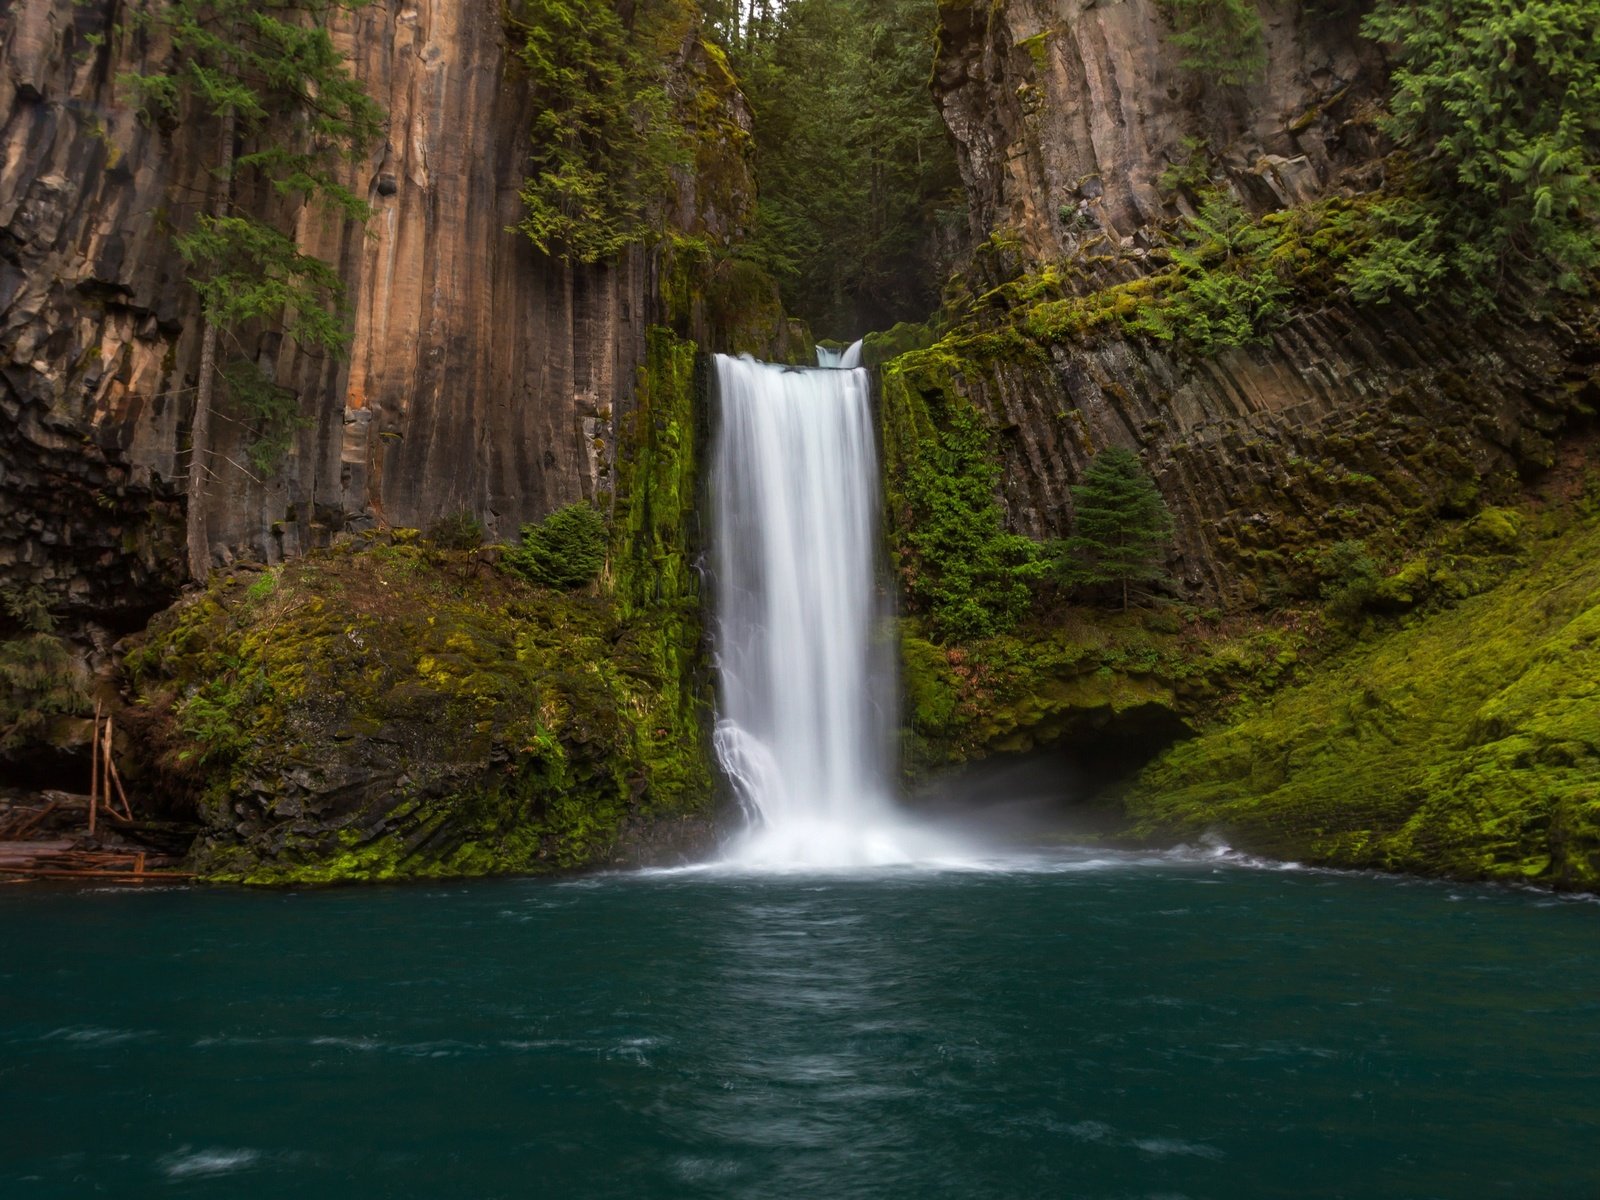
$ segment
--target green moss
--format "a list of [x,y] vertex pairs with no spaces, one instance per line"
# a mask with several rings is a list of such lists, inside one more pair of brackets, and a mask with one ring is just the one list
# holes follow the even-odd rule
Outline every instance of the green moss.
[[146,765],[154,785],[193,804],[204,828],[190,862],[205,878],[270,883],[396,879],[570,869],[610,861],[632,823],[705,814],[710,804],[708,673],[700,656],[699,592],[692,569],[699,429],[694,345],[654,329],[618,474],[608,574],[597,588],[571,593],[544,588],[494,569],[491,551],[453,551],[408,536],[372,535],[263,574],[219,574],[207,590],[162,615],[126,663],[158,760]]
[[[1545,537],[1530,538],[1526,515],[1491,510],[1465,527],[1462,540],[1487,539],[1501,552],[1512,546],[1529,561],[1502,583],[1425,619],[1370,629],[1360,643],[1314,669],[1304,683],[1239,714],[1237,718],[1174,750],[1146,772],[1128,807],[1140,831],[1151,837],[1191,836],[1213,828],[1246,849],[1327,864],[1422,872],[1474,879],[1531,880],[1565,888],[1600,888],[1600,573],[1600,524],[1587,517],[1566,528],[1547,515]],[[1396,576],[1396,592],[1438,585],[1440,572],[1409,566]]]
[[1010,630],[1032,604],[1031,585],[1045,569],[1033,541],[1007,531],[997,500],[1001,472],[986,420],[962,395],[957,378],[965,368],[954,347],[944,343],[893,359],[882,371],[882,415],[887,466],[886,483],[894,560],[911,611],[925,615],[939,640],[966,639]]
[[1028,55],[1036,75],[1044,73],[1049,67],[1049,41],[1055,34],[1054,29],[1045,29],[1039,33],[1018,42],[1016,46]]
[[903,742],[908,775],[914,780],[937,768],[1003,753],[1019,753],[1065,744],[1104,728],[1134,709],[1164,708],[1177,721],[1200,724],[1242,695],[1262,695],[1278,685],[1297,666],[1308,635],[1270,625],[1222,633],[1203,622],[1182,620],[1171,611],[1152,621],[1147,615],[1073,608],[1024,625],[1014,633],[948,645],[934,645],[920,621],[910,617],[901,622],[901,670],[905,697]]
[[888,330],[869,333],[863,340],[863,364],[870,369],[875,369],[892,360],[912,351],[926,349],[937,340],[933,330],[926,324],[899,323]]
[[700,401],[704,389],[696,346],[657,326],[648,332],[648,354],[637,381],[628,455],[619,466],[612,555],[615,596],[628,627],[627,645],[651,687],[648,704],[639,712],[640,745],[663,803],[671,809],[702,804],[711,787],[706,729],[709,721],[711,680],[701,656],[703,637],[701,595],[694,563],[699,554],[699,491],[706,424]]

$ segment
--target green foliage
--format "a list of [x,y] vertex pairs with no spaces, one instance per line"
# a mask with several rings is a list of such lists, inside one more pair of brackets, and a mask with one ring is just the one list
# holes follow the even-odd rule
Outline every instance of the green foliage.
[[1330,615],[1345,623],[1355,622],[1379,593],[1380,571],[1363,540],[1341,540],[1330,547],[1319,557],[1318,572],[1321,577],[1320,592]]
[[249,748],[250,742],[244,724],[249,708],[263,700],[264,674],[257,670],[241,675],[236,662],[225,663],[226,673],[203,683],[173,707],[181,730],[193,745],[179,752],[179,761],[203,765],[227,764],[234,761]]
[[[254,322],[278,323],[286,337],[322,352],[342,352],[348,341],[343,285],[334,266],[301,251],[294,236],[256,213],[230,211],[232,198],[254,188],[291,202],[311,203],[336,219],[366,220],[369,206],[340,180],[341,163],[358,159],[383,133],[386,115],[349,71],[327,27],[338,13],[362,7],[367,0],[293,0],[266,7],[249,0],[148,0],[126,19],[133,32],[170,39],[172,70],[121,77],[137,93],[147,115],[165,126],[186,120],[213,122],[231,142],[220,181],[226,200],[174,238],[208,320],[237,342],[240,329]],[[224,370],[229,392],[258,436],[249,453],[257,469],[272,469],[288,446],[299,419],[293,394],[264,378],[246,358],[236,355]]]
[[1013,632],[953,646],[937,646],[926,640],[919,618],[901,620],[902,677],[905,688],[905,757],[910,774],[999,754],[1021,754],[1052,747],[1082,747],[1101,738],[1125,716],[1136,722],[1165,710],[1166,718],[1154,723],[1173,731],[1210,717],[1242,697],[1264,694],[1279,686],[1297,666],[1308,641],[1303,633],[1271,626],[1205,634],[1170,611],[1138,613],[1068,610],[1048,622],[1029,622]]
[[226,328],[236,328],[252,320],[284,316],[290,335],[304,343],[329,349],[342,348],[347,340],[342,282],[334,268],[323,260],[300,252],[294,238],[251,218],[236,216],[218,218],[202,216],[193,230],[176,238],[177,249],[195,273],[191,278],[209,319]]
[[1163,303],[1144,305],[1141,316],[1144,330],[1164,340],[1181,340],[1201,355],[1210,356],[1222,349],[1251,343],[1283,315],[1290,289],[1280,277],[1270,253],[1277,241],[1274,231],[1254,221],[1228,192],[1219,189],[1207,193],[1196,215],[1182,226],[1170,253],[1179,279]]
[[1157,582],[1166,578],[1165,561],[1172,544],[1174,522],[1157,488],[1133,452],[1116,446],[1097,454],[1086,471],[1082,483],[1073,488],[1075,534],[1064,541],[1056,562],[1056,576],[1067,585],[1094,587],[1109,584],[1119,588],[1123,607],[1127,609],[1132,585]]
[[484,526],[470,510],[463,510],[442,518],[429,527],[424,536],[433,545],[442,549],[461,551],[477,549],[483,544],[486,534]]
[[1179,185],[1200,200],[1198,213],[1169,234],[1169,269],[1085,294],[1061,294],[1071,264],[1048,265],[987,294],[986,302],[1024,305],[1021,328],[1044,344],[1103,331],[1180,342],[1190,352],[1207,355],[1260,340],[1287,315],[1291,302],[1315,301],[1353,289],[1373,264],[1370,254],[1390,203],[1334,196],[1252,220],[1233,197],[1185,168]]
[[569,591],[593,582],[604,566],[606,558],[607,528],[604,517],[588,502],[578,502],[556,510],[541,522],[522,526],[522,544],[508,549],[502,560],[504,566],[516,575],[544,586]]
[[951,411],[945,425],[923,442],[905,480],[904,493],[910,510],[904,533],[905,549],[900,566],[914,610],[927,614],[933,635],[940,640],[964,640],[1003,632],[1012,628],[1032,604],[1032,584],[1044,571],[1034,541],[1005,531],[996,498],[1000,472],[990,452],[987,431],[976,411],[961,405]]
[[279,385],[254,362],[243,358],[235,358],[223,365],[220,375],[228,396],[250,426],[253,436],[247,450],[248,459],[257,470],[266,473],[274,472],[292,445],[296,432],[311,423],[301,413],[297,395],[293,390]]
[[[135,30],[169,37],[174,51],[172,72],[123,76],[153,118],[175,121],[188,116],[231,121],[242,144],[226,183],[260,181],[281,197],[322,203],[338,215],[364,221],[369,206],[339,180],[339,162],[358,159],[383,132],[385,114],[349,72],[326,27],[335,14],[364,6],[366,0],[299,0],[266,9],[250,0],[151,0],[128,18]],[[344,344],[343,328],[324,310],[329,294],[337,295],[338,277],[327,264],[298,254],[292,238],[247,216],[205,219],[177,240],[211,318],[226,326],[291,310],[291,333],[328,348]]]
[[1175,25],[1170,41],[1186,52],[1181,66],[1227,86],[1245,84],[1258,79],[1267,64],[1262,22],[1254,0],[1160,0]]
[[1440,215],[1425,204],[1397,197],[1375,205],[1370,215],[1378,231],[1341,271],[1340,280],[1347,285],[1353,298],[1362,303],[1381,303],[1400,295],[1413,299],[1425,299],[1448,274],[1449,264],[1441,250],[1443,235]]
[[1185,135],[1180,142],[1183,157],[1175,161],[1170,161],[1158,179],[1158,185],[1163,193],[1186,191],[1197,194],[1211,186],[1212,159],[1207,138]]
[[1592,0],[1384,0],[1364,19],[1363,33],[1385,44],[1395,64],[1386,131],[1413,156],[1417,204],[1395,210],[1386,238],[1372,250],[1373,265],[1362,268],[1362,295],[1419,292],[1448,270],[1465,296],[1479,305],[1491,305],[1508,280],[1521,276],[1547,280],[1562,290],[1581,291],[1600,260],[1600,50]]
[[953,150],[927,89],[935,51],[936,5],[932,0],[794,0],[751,16],[730,48],[755,116],[759,200],[751,258],[779,279],[787,309],[806,320],[819,335],[848,340],[867,329],[922,318],[937,304],[937,255],[930,250],[931,231],[941,216],[960,204]]
[[[1305,671],[1296,687],[1234,713],[1228,721],[1175,748],[1143,775],[1129,801],[1130,814],[1143,832],[1171,839],[1216,830],[1243,850],[1328,865],[1396,870],[1593,890],[1600,886],[1600,711],[1595,702],[1595,680],[1600,677],[1600,530],[1592,518],[1550,513],[1532,517],[1546,535],[1526,546],[1529,561],[1486,591],[1394,628],[1374,624],[1332,658]],[[1516,522],[1499,513],[1465,539],[1523,545]]]
[[515,0],[508,17],[515,54],[527,73],[535,115],[527,176],[520,194],[526,213],[518,226],[541,252],[580,262],[597,262],[656,235],[664,199],[672,192],[672,168],[688,163],[687,137],[667,92],[664,50],[654,39],[660,2],[628,5],[632,24],[625,23],[615,0]]
[[52,716],[80,712],[87,700],[85,671],[65,642],[53,634],[55,626],[42,588],[0,587],[0,610],[8,623],[18,628],[18,635],[0,640],[0,757],[16,751],[44,732]]
[[623,614],[609,596],[536,587],[509,574],[483,570],[473,552],[445,550],[399,530],[373,534],[284,565],[269,575],[225,571],[156,620],[125,664],[145,716],[155,787],[175,803],[192,803],[209,834],[197,845],[190,867],[210,878],[276,883],[456,876],[577,868],[610,862],[627,823],[703,816],[711,796],[704,703],[695,685],[697,637],[684,644],[666,635],[657,610]]

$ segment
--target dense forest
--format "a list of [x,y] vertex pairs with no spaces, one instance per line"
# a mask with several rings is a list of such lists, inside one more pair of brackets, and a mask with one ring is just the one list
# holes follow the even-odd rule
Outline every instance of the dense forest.
[[727,2],[707,5],[712,29],[727,48],[755,113],[760,197],[755,234],[747,253],[780,280],[788,308],[813,323],[819,336],[847,339],[932,312],[956,237],[965,229],[964,204],[949,139],[929,93],[938,8],[931,0],[797,0],[789,4],[756,6],[741,22]]
[[[952,149],[928,91],[938,10],[931,0],[797,0],[781,5],[706,4],[705,30],[727,57],[754,116],[759,203],[751,236],[735,252],[779,280],[788,311],[809,321],[820,337],[853,337],[872,328],[923,317],[934,307],[952,233],[962,225],[962,202]],[[678,5],[668,0],[613,5],[609,0],[523,0],[509,9],[511,30],[538,105],[523,228],[541,249],[587,261],[604,258],[631,242],[659,236],[659,205],[674,168],[686,164],[695,115],[670,94],[666,73]]]

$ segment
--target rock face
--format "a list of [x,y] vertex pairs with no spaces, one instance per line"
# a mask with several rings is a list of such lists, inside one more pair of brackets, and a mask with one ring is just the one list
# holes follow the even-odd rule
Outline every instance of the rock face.
[[1570,417],[1596,398],[1595,361],[1600,332],[1581,322],[1513,325],[1434,314],[1430,321],[1402,308],[1373,314],[1340,305],[1298,315],[1262,345],[1202,360],[1141,339],[1110,337],[994,351],[991,342],[949,343],[893,361],[885,370],[886,455],[892,471],[903,470],[918,453],[917,432],[953,396],[986,414],[1003,468],[1001,501],[1009,527],[1039,539],[1067,535],[1071,525],[1071,490],[1096,452],[1112,445],[1141,450],[1178,523],[1174,572],[1183,595],[1201,604],[1234,607],[1280,599],[1313,574],[1312,557],[1337,541],[1370,537],[1404,539],[1438,516],[1464,515],[1486,500],[1507,498],[1551,460],[1554,442]]
[[[970,201],[976,256],[966,282],[970,298],[937,345],[885,366],[885,439],[890,470],[906,471],[950,397],[983,413],[1003,469],[1000,500],[1010,529],[1043,540],[1071,531],[1071,488],[1100,449],[1121,445],[1143,454],[1179,524],[1175,572],[1184,598],[1225,608],[1267,603],[1313,585],[1315,555],[1343,539],[1405,539],[1439,515],[1465,515],[1547,465],[1567,419],[1594,401],[1600,338],[1592,314],[1476,320],[1454,310],[1351,305],[1334,285],[1295,299],[1286,319],[1254,345],[1207,357],[1139,331],[1129,319],[1165,259],[1155,227],[1183,215],[1196,189],[1161,177],[1205,145],[1201,176],[1229,186],[1247,210],[1260,214],[1312,201],[1358,206],[1383,172],[1372,116],[1386,82],[1380,52],[1358,36],[1358,14],[1313,18],[1301,4],[1262,4],[1264,66],[1256,82],[1226,87],[1185,67],[1160,0],[997,0],[991,5],[945,0],[933,91],[953,134]],[[1045,309],[1070,310],[1076,297],[1098,312],[1090,322],[1051,321]]]
[[1097,233],[1119,239],[1174,213],[1158,184],[1164,170],[1187,161],[1196,142],[1203,141],[1245,197],[1264,209],[1306,200],[1324,190],[1339,169],[1371,158],[1375,143],[1362,115],[1383,82],[1381,54],[1356,35],[1357,14],[1314,15],[1305,4],[1281,0],[1262,4],[1264,67],[1254,82],[1230,87],[1182,65],[1186,53],[1171,41],[1172,21],[1158,0],[1004,0],[993,4],[942,0],[940,44],[932,88],[956,143],[976,242],[1003,228],[1017,234],[1034,259],[1057,259]]
[[[249,469],[243,448],[250,431],[224,408],[214,426],[209,534],[215,557],[276,561],[325,542],[342,529],[419,525],[469,510],[500,536],[564,503],[608,490],[617,431],[623,427],[649,324],[661,318],[654,259],[636,252],[616,263],[576,268],[539,255],[512,229],[533,111],[506,52],[500,6],[490,0],[382,0],[354,13],[336,35],[358,75],[389,114],[388,137],[347,178],[376,211],[366,231],[304,211],[285,213],[305,249],[339,265],[354,311],[349,360],[309,359],[263,334],[248,349],[298,394],[302,424],[282,468],[267,476]],[[0,568],[17,580],[45,583],[57,605],[88,614],[129,613],[129,625],[170,598],[181,570],[182,493],[199,339],[197,308],[170,238],[208,191],[213,148],[187,124],[167,131],[142,121],[119,74],[160,68],[169,47],[115,30],[115,1],[18,0],[0,13],[0,441]],[[688,8],[674,87],[713,102],[687,106],[713,124],[675,203],[678,226],[717,242],[739,232],[753,197],[748,158],[749,114],[719,55],[702,44]]]

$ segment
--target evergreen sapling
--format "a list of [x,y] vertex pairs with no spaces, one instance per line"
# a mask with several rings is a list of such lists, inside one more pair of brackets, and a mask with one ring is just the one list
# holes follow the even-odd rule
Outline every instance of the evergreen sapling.
[[1057,564],[1057,578],[1065,584],[1085,586],[1114,585],[1120,588],[1123,610],[1129,608],[1132,585],[1166,580],[1165,561],[1172,542],[1174,522],[1153,480],[1131,451],[1112,447],[1095,456],[1080,485],[1072,488],[1075,511],[1075,534],[1063,542]]

